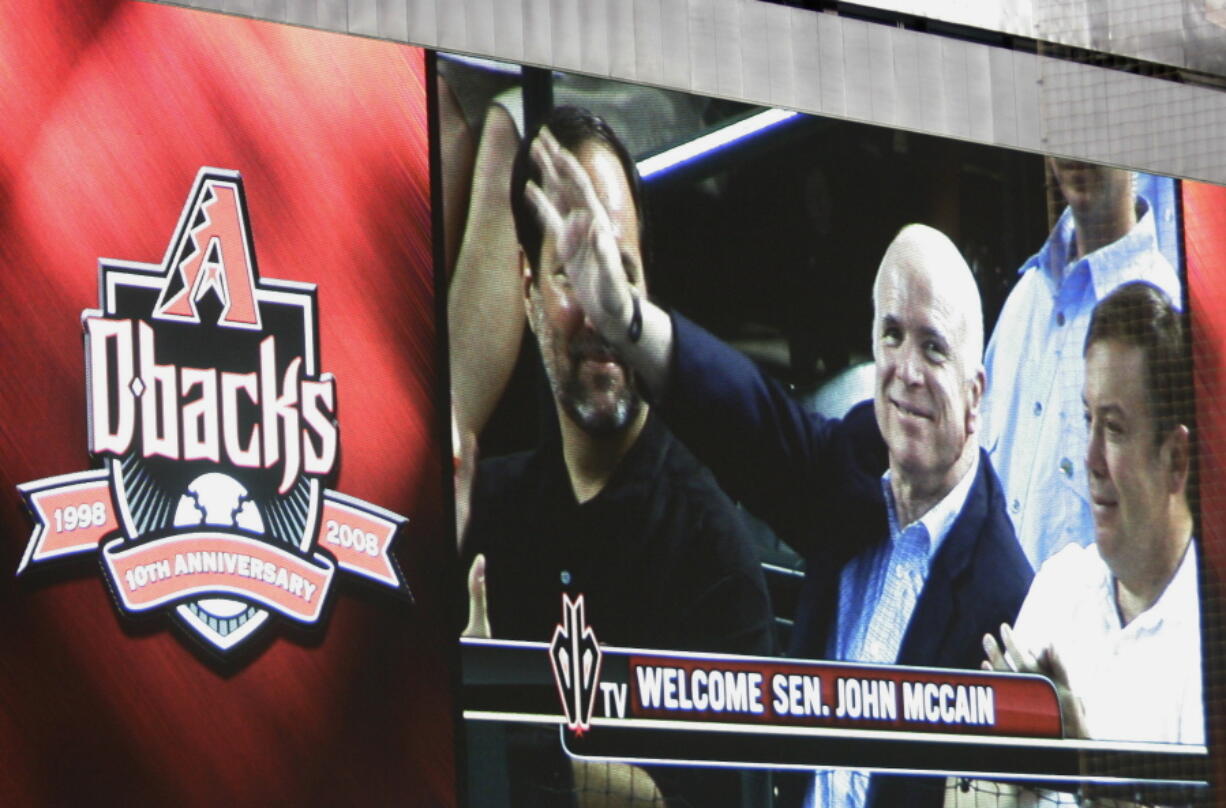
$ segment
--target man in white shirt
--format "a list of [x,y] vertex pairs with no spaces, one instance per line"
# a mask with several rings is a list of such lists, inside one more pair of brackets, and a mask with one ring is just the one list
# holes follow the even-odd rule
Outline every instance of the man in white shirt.
[[1136,194],[1133,172],[1051,157],[1048,164],[1068,205],[1041,250],[1025,263],[999,317],[984,359],[988,383],[984,401],[981,439],[1004,486],[1009,513],[1024,551],[1035,570],[1068,543],[1088,545],[1095,529],[1083,460],[1087,434],[1082,424],[1082,347],[1093,307],[1119,285],[1140,279],[1163,289],[1178,309],[1182,297],[1176,271],[1159,250],[1155,214],[1145,199]]
[[1001,645],[990,635],[984,636],[985,668],[1043,673],[1056,683],[1067,736],[1104,740],[1172,742],[1201,745],[1205,742],[1195,541],[1188,491],[1192,466],[1189,427],[1193,402],[1189,355],[1181,317],[1165,294],[1150,284],[1136,282],[1119,287],[1095,308],[1086,339],[1084,405],[1089,437],[1085,462],[1095,527],[1095,543],[1089,547],[1068,546],[1045,563],[1035,578],[1013,630],[1003,624]]

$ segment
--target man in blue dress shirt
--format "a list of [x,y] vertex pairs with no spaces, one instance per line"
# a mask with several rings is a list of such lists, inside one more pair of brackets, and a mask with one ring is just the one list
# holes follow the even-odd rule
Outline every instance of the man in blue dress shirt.
[[[971,668],[979,665],[984,628],[999,625],[998,615],[1016,615],[1032,576],[1007,516],[999,482],[978,444],[979,408],[984,389],[982,316],[978,290],[963,257],[943,233],[917,224],[903,229],[884,255],[874,287],[873,351],[876,365],[875,398],[852,409],[844,420],[825,419],[805,410],[749,360],[681,316],[668,313],[641,297],[628,281],[609,220],[581,169],[545,132],[533,152],[542,169],[542,185],[530,184],[526,194],[558,245],[558,261],[595,330],[637,371],[672,430],[714,471],[722,486],[806,558],[806,573],[793,632],[793,655],[882,663]],[[822,805],[940,805],[944,778],[913,778],[820,771],[808,786],[808,799]]]
[[981,441],[1001,478],[1018,539],[1034,569],[1070,542],[1085,546],[1093,540],[1094,528],[1084,463],[1088,443],[1082,417],[1083,344],[1093,307],[1114,289],[1129,281],[1146,280],[1164,291],[1179,308],[1181,297],[1177,274],[1157,246],[1155,216],[1146,200],[1134,192],[1134,174],[1125,170],[1050,157],[1049,164],[1068,205],[1042,249],[1021,267],[1019,280],[1006,301],[988,347],[985,362],[988,381]]

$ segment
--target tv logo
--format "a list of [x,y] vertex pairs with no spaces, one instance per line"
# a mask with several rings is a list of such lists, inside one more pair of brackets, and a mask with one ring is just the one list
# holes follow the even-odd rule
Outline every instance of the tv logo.
[[556,627],[550,646],[550,660],[569,729],[581,734],[590,729],[595,697],[598,687],[602,654],[593,631],[585,622],[583,594],[573,601],[564,593],[562,599],[562,623]]

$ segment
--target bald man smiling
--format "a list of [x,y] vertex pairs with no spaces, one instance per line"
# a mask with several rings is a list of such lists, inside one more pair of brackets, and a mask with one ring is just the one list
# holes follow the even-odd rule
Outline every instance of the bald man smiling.
[[[793,656],[975,669],[982,658],[982,634],[1016,615],[1033,576],[1009,521],[998,478],[978,445],[979,409],[984,391],[982,314],[978,291],[966,262],[946,236],[927,226],[911,225],[900,231],[885,253],[875,281],[872,342],[876,373],[874,399],[854,407],[844,419],[826,419],[807,411],[745,357],[684,318],[655,306],[630,284],[599,202],[565,153],[544,141],[535,156],[549,182],[528,192],[545,225],[568,239],[561,264],[596,331],[622,355],[646,384],[672,431],[715,473],[721,485],[806,559],[806,573],[793,632]],[[944,779],[873,775],[844,770],[818,772],[801,791],[808,805],[941,805]]]

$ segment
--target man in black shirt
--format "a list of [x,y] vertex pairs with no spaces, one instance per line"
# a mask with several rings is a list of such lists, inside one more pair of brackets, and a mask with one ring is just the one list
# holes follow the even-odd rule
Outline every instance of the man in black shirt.
[[561,593],[584,594],[587,620],[601,643],[623,647],[764,654],[771,653],[769,612],[762,577],[740,514],[716,485],[712,477],[652,414],[647,416],[599,492],[585,502],[577,500],[564,459],[564,451],[556,434],[534,451],[482,462],[476,481],[467,542],[485,557],[488,610],[492,637],[548,641],[561,615]]
[[[519,149],[512,169],[511,202],[521,253],[525,311],[540,350],[554,400],[558,425],[533,452],[483,462],[476,476],[466,539],[468,552],[476,553],[474,586],[485,583],[491,635],[504,638],[548,640],[560,618],[561,592],[586,595],[588,621],[604,644],[764,654],[772,650],[768,600],[746,522],[709,474],[649,411],[626,364],[596,332],[575,297],[562,266],[586,243],[585,217],[545,229],[529,198],[543,180],[531,153],[537,141],[531,137]],[[585,110],[561,106],[546,124],[568,154],[591,179],[591,209],[606,217],[628,280],[642,294],[646,288],[640,248],[641,217],[639,179],[632,159],[605,123]]]
[[[600,231],[613,241],[629,283],[645,295],[640,235],[643,226],[637,170],[625,148],[602,120],[576,107],[556,108],[546,124],[568,158],[591,179],[582,215],[542,227],[541,208],[527,198],[552,178],[543,177],[531,153],[540,146],[534,134],[521,145],[512,168],[511,203],[519,243],[525,311],[540,350],[557,415],[557,425],[534,451],[482,462],[476,474],[465,540],[466,554],[475,556],[469,575],[471,613],[468,633],[508,639],[548,641],[561,617],[561,593],[585,596],[587,620],[601,643],[631,647],[760,654],[773,652],[772,623],[767,593],[747,522],[711,476],[649,410],[626,363],[595,331],[578,302],[562,267],[587,245],[592,213],[607,218]],[[691,784],[673,789],[659,773],[652,773],[666,797],[681,792],[691,802],[699,798]]]

